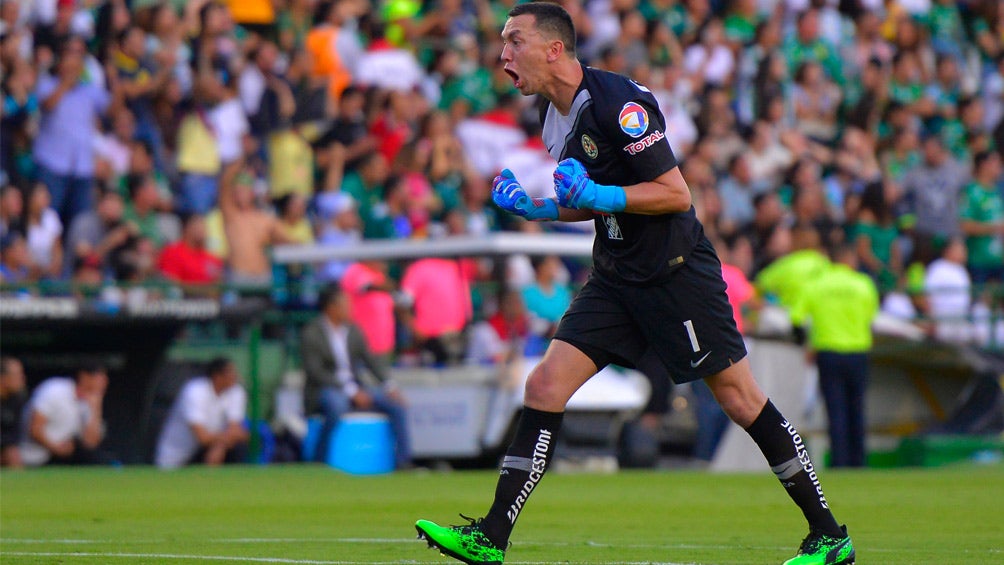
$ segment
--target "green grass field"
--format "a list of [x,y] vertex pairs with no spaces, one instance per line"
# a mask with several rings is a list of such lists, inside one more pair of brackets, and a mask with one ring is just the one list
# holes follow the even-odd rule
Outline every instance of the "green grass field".
[[[488,507],[495,483],[494,472],[417,472],[374,477],[351,477],[319,465],[184,470],[167,473],[148,468],[106,469],[50,469],[0,474],[0,560],[3,564],[206,563],[220,562],[309,564],[450,563],[414,538],[413,522],[419,517],[457,524],[459,511],[480,516]],[[692,471],[624,472],[614,475],[552,474],[540,485],[515,531],[506,564],[584,563],[629,564],[771,564],[789,558],[803,535],[803,519],[771,474],[723,475]],[[983,467],[823,473],[824,488],[839,519],[848,523],[858,549],[858,564],[1004,564],[1004,465]]]

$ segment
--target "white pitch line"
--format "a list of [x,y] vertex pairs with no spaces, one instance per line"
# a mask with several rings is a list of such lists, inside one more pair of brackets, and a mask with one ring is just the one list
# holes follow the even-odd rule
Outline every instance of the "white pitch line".
[[242,544],[294,543],[356,543],[365,544],[370,543],[374,544],[397,543],[412,543],[418,540],[415,538],[222,538],[218,539],[207,540],[209,543]]
[[[283,558],[265,558],[226,556],[147,553],[117,553],[61,552],[3,552],[9,556],[46,557],[57,557],[64,558],[77,557],[84,558],[147,559],[166,559],[208,561],[230,561],[285,564],[290,565],[398,565],[402,564],[417,565],[441,565],[443,560],[429,561],[401,560],[393,561],[302,560]],[[652,561],[617,561],[605,563],[607,565],[700,565],[695,563],[658,562]],[[553,561],[513,561],[510,565],[552,565]],[[562,562],[566,565],[588,565],[588,562]]]
[[[229,561],[288,564],[297,565],[358,565],[366,562],[352,561],[306,560],[282,558],[200,555],[145,553],[98,552],[4,552],[4,555],[15,556],[60,557],[104,558],[135,559],[139,558],[148,559],[165,559],[215,561]],[[401,562],[371,562],[371,565],[389,565]]]

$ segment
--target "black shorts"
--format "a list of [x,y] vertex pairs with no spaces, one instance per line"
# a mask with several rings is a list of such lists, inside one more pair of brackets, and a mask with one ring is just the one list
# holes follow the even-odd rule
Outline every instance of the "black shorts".
[[743,339],[737,328],[716,253],[707,239],[702,239],[685,262],[664,282],[649,286],[635,286],[615,283],[593,274],[575,298],[560,322],[554,338],[564,341],[583,351],[600,368],[612,363],[638,369],[653,377],[653,371],[666,371],[675,383],[685,383],[716,374],[745,357],[747,353]]

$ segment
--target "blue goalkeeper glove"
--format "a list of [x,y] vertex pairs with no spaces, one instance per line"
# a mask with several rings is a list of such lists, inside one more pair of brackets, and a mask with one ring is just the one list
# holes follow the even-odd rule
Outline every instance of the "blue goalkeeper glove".
[[497,206],[511,213],[533,221],[550,220],[557,220],[559,214],[557,203],[554,199],[534,198],[529,197],[524,189],[515,178],[512,172],[508,169],[504,169],[493,181],[492,199]]
[[591,180],[583,165],[574,158],[568,158],[561,161],[553,174],[555,191],[557,195],[559,206],[577,209],[588,209],[604,213],[622,212],[626,206],[626,194],[623,187],[614,185],[601,185]]

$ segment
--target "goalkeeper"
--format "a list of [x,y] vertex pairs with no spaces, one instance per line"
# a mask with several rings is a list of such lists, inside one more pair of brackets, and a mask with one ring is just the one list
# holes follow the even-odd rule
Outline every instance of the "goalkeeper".
[[855,552],[846,531],[834,519],[800,436],[760,389],[753,377],[725,290],[719,260],[695,215],[689,191],[665,135],[665,121],[650,91],[624,77],[582,66],[574,56],[575,33],[569,14],[554,3],[522,3],[512,9],[502,32],[504,68],[523,95],[539,94],[548,101],[541,110],[544,143],[559,165],[553,174],[557,199],[531,199],[508,169],[495,178],[492,197],[498,206],[525,219],[543,221],[595,221],[594,271],[565,314],[544,357],[529,375],[525,390],[525,406],[513,440],[503,460],[493,503],[485,517],[464,526],[443,527],[425,519],[415,523],[421,537],[443,552],[468,564],[502,564],[513,526],[551,462],[567,401],[584,382],[609,363],[633,366],[641,359],[655,356],[679,384],[703,378],[726,413],[753,438],[786,491],[808,520],[809,532],[790,565],[833,565],[854,563]]

